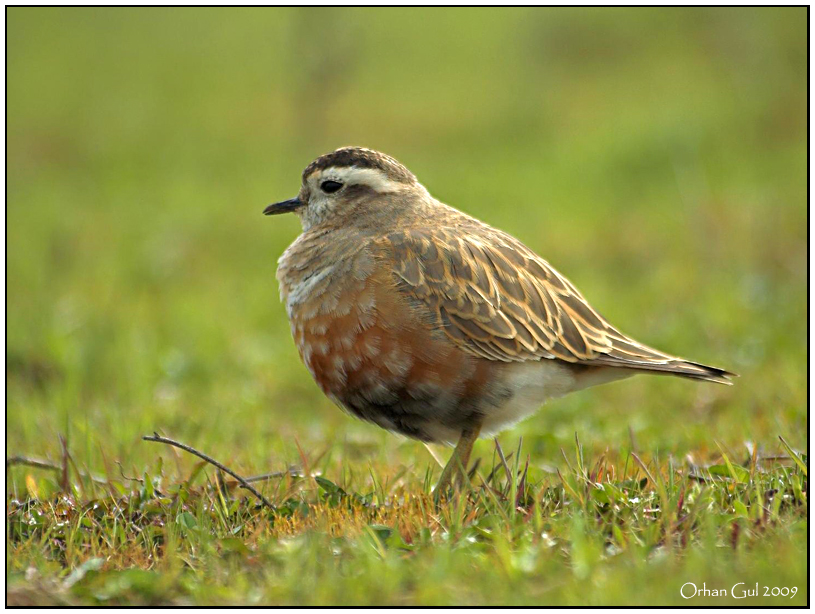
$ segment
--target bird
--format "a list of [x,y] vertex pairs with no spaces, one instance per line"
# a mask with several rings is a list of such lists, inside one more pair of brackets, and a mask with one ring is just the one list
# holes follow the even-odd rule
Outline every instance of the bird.
[[462,485],[475,440],[493,435],[537,411],[547,400],[590,387],[644,373],[672,375],[694,380],[730,384],[737,374],[663,353],[622,333],[595,310],[568,279],[516,238],[434,198],[407,167],[384,153],[361,147],[343,147],[314,159],[304,170],[298,196],[269,205],[262,212],[269,216],[293,211],[300,219],[303,231],[280,256],[276,275],[298,353],[323,393],[350,414],[395,433],[427,443],[456,444],[435,488],[437,493]]

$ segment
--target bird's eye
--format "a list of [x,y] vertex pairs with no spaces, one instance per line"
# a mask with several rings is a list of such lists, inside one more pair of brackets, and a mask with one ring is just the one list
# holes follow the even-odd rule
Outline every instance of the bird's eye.
[[336,181],[328,180],[321,183],[321,188],[323,192],[329,193],[333,193],[338,191],[343,185],[342,183]]

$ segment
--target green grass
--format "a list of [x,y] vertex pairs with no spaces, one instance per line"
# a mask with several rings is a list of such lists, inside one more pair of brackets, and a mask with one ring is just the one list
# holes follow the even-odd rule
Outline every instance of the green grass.
[[[686,582],[729,589],[736,582],[799,588],[795,599],[756,598],[762,606],[806,603],[808,481],[801,466],[769,457],[807,449],[807,9],[51,9],[8,9],[7,244],[7,453],[62,462],[61,434],[72,459],[67,473],[16,465],[7,470],[7,598],[18,603],[557,604],[741,604],[730,597],[681,599],[678,588]],[[299,231],[297,219],[262,217],[265,204],[295,195],[303,166],[320,154],[347,143],[379,148],[406,163],[435,196],[517,236],[570,278],[610,321],[645,344],[740,373],[733,388],[645,376],[561,398],[499,438],[530,463],[518,507],[503,468],[490,480],[495,444],[478,442],[472,493],[436,510],[427,493],[439,470],[424,447],[349,418],[322,396],[297,357],[274,279],[275,261]],[[262,483],[276,510],[258,509],[237,490],[218,496],[210,467],[196,472],[196,458],[140,439],[155,430],[193,445],[247,476],[306,464],[325,481],[288,477]],[[576,461],[575,431],[580,435],[583,463]]]
[[[340,485],[316,472],[314,479],[287,473],[267,489],[272,510],[237,496],[234,482],[218,487],[197,466],[189,476],[158,468],[139,477],[111,474],[95,483],[80,474],[67,488],[48,477],[28,484],[28,500],[10,502],[7,525],[10,541],[9,595],[13,602],[124,604],[132,603],[359,604],[461,605],[466,604],[692,604],[801,605],[807,601],[805,580],[792,562],[806,559],[807,461],[791,451],[784,463],[755,454],[744,468],[723,454],[723,463],[705,467],[646,464],[633,452],[622,458],[587,459],[579,442],[562,459],[563,470],[543,478],[514,452],[503,462],[496,453],[490,468],[471,472],[472,490],[436,505],[428,491],[429,471],[423,484],[416,476],[403,481],[383,471],[345,475]],[[685,601],[678,592],[685,581],[727,593],[727,597],[701,595]],[[762,590],[742,601],[731,600],[758,582]],[[764,597],[775,588],[786,597]]]

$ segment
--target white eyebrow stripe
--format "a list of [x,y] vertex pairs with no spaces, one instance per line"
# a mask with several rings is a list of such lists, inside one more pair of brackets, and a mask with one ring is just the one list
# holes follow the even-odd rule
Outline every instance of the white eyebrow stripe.
[[351,185],[360,184],[368,186],[380,193],[393,192],[404,186],[404,184],[391,180],[380,170],[371,168],[351,167],[328,167],[322,171],[320,182],[328,180],[335,180],[347,185]]

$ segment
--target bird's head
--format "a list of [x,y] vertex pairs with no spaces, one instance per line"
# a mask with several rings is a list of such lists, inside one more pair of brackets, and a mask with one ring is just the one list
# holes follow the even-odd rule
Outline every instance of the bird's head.
[[428,194],[408,169],[392,157],[376,151],[359,147],[344,147],[319,157],[306,167],[302,175],[302,186],[297,197],[267,206],[264,210],[266,216],[295,211],[300,217],[305,230],[325,222],[372,222],[379,219],[384,215],[396,219],[400,211],[410,208],[412,203]]

